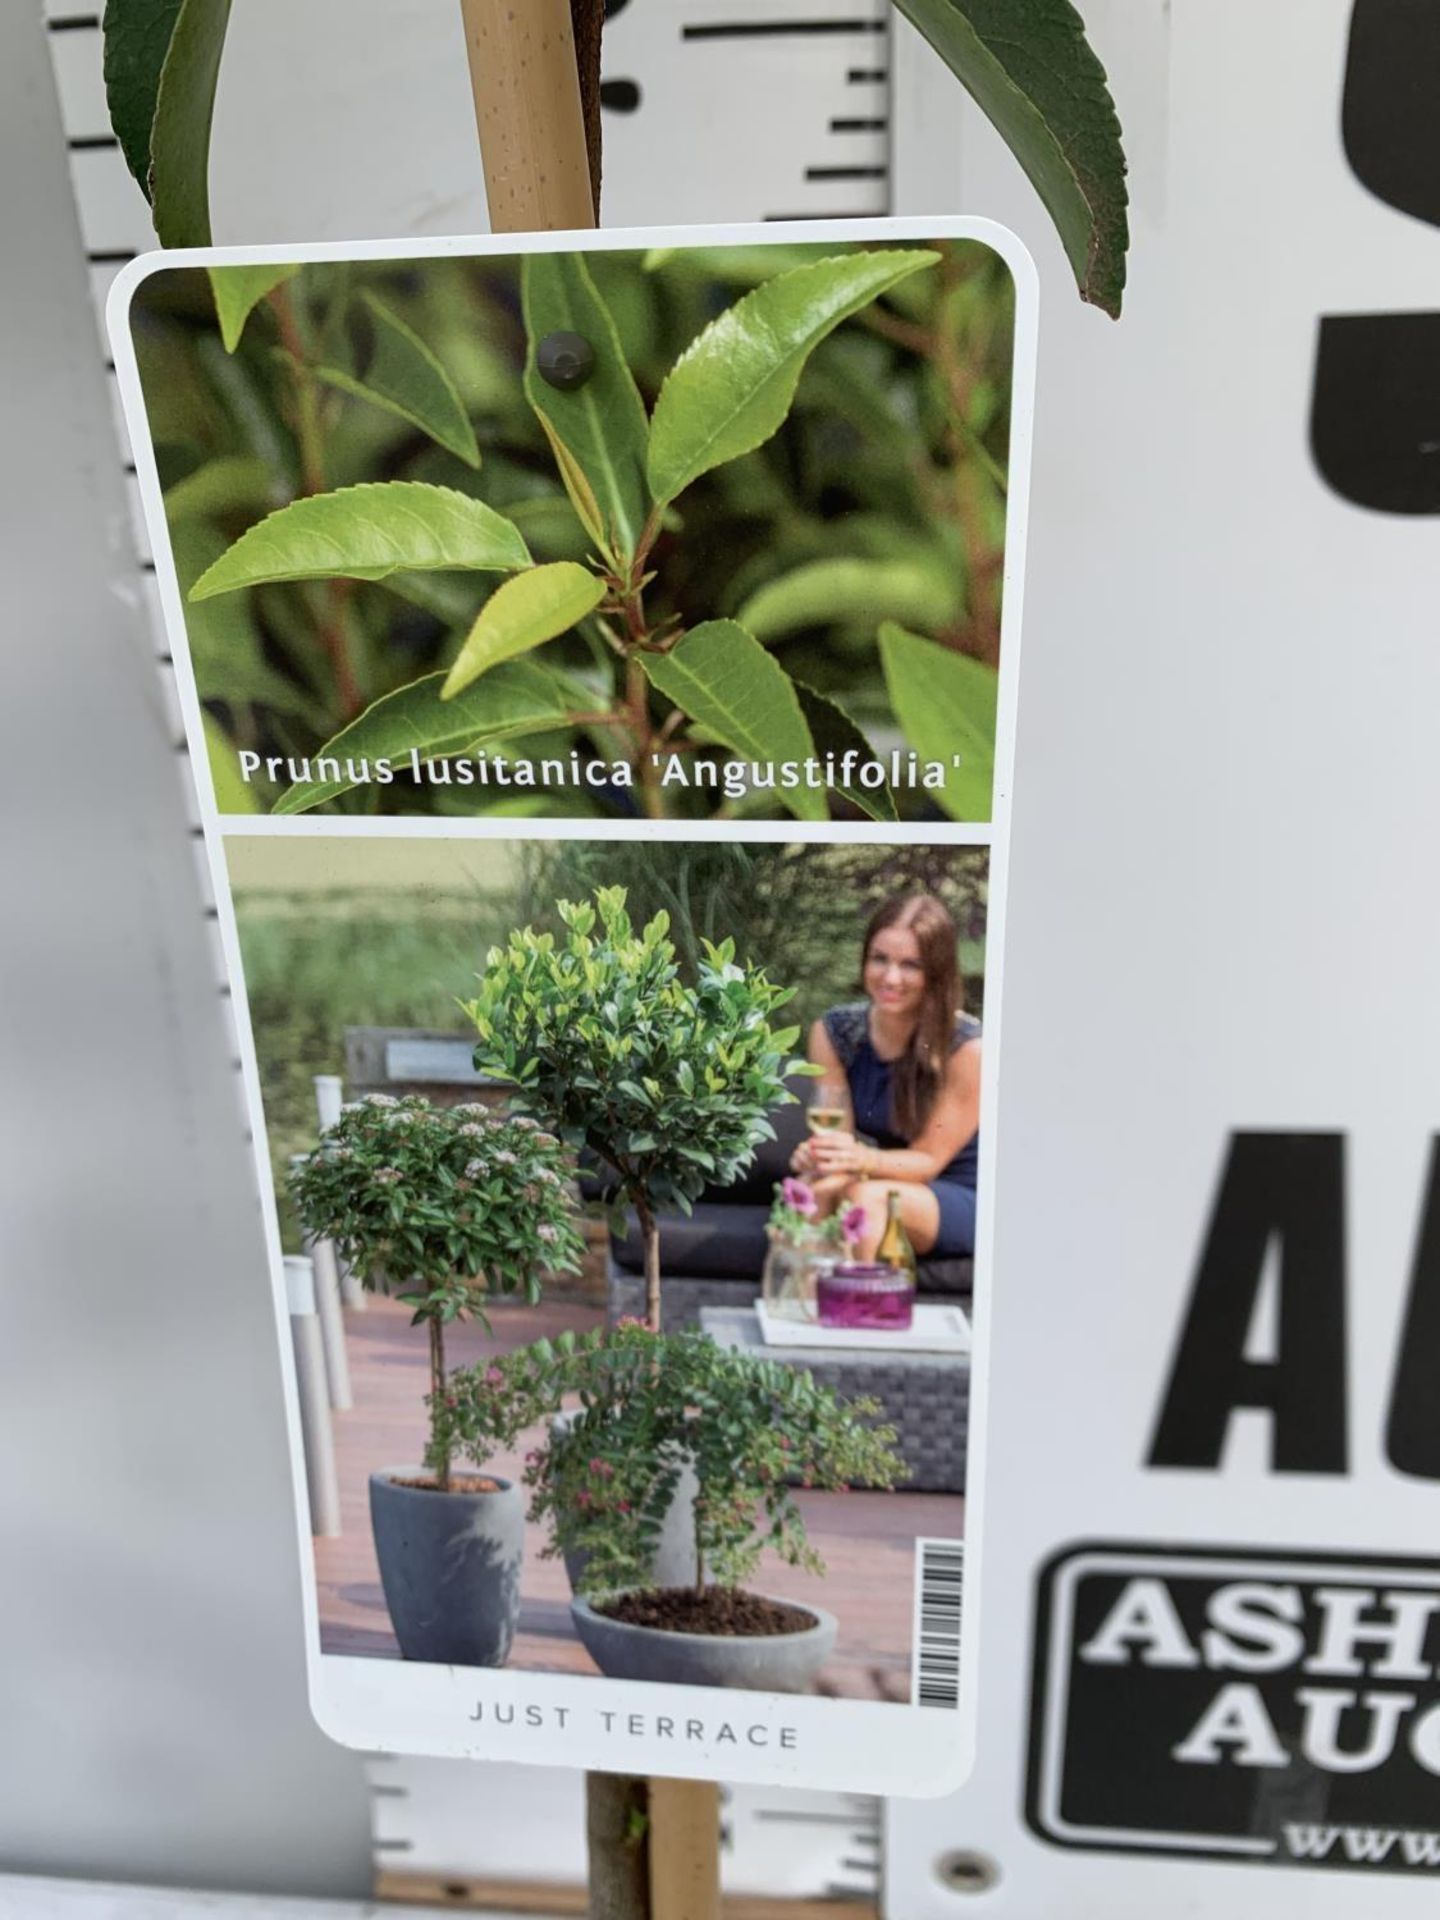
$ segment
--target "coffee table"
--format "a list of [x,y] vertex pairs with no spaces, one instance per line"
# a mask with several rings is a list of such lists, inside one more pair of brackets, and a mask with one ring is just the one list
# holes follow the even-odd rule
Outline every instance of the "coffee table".
[[886,1420],[897,1429],[896,1448],[909,1468],[909,1476],[900,1483],[906,1490],[963,1493],[965,1484],[971,1362],[969,1353],[891,1352],[859,1344],[853,1349],[784,1347],[764,1342],[753,1307],[706,1307],[700,1313],[701,1327],[720,1346],[808,1370],[817,1382],[832,1389],[842,1400],[869,1396],[880,1403]]

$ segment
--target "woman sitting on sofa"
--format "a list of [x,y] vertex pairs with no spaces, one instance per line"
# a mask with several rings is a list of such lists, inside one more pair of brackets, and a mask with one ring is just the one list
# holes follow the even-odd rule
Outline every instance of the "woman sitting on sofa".
[[857,1252],[871,1259],[883,1233],[890,1191],[899,1192],[902,1222],[917,1256],[938,1258],[967,1256],[974,1250],[981,1048],[979,1023],[961,1010],[956,926],[939,899],[914,893],[892,899],[877,909],[866,931],[862,952],[863,1001],[832,1008],[813,1024],[808,1041],[809,1059],[824,1070],[819,1085],[847,1091],[853,1129],[817,1130],[793,1155],[792,1168],[811,1182],[825,1211],[861,1206],[866,1217]]

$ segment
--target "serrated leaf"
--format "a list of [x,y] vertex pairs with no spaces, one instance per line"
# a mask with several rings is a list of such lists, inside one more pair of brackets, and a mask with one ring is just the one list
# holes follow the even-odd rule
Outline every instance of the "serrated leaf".
[[298,814],[323,804],[358,785],[346,763],[357,769],[361,760],[406,763],[413,748],[426,763],[562,723],[566,713],[564,686],[531,662],[518,660],[495,668],[477,685],[448,701],[440,699],[444,674],[432,674],[379,700],[310,757],[312,766],[325,757],[339,761],[339,778],[316,778],[288,789],[274,807],[277,814]]
[[375,326],[374,355],[362,378],[336,367],[316,366],[315,373],[325,384],[383,408],[413,425],[475,469],[482,463],[474,431],[461,398],[444,366],[417,333],[370,292],[361,296]]
[[230,10],[230,0],[183,0],[161,71],[150,135],[150,195],[157,236],[162,247],[205,246],[211,242],[208,185],[209,149],[216,88]]
[[835,328],[901,279],[939,260],[933,251],[893,249],[880,252],[857,252],[789,269],[744,297],[703,330],[671,370],[660,391],[651,423],[647,468],[650,491],[657,505],[670,502],[699,476],[762,445],[784,422],[809,353]]
[[203,717],[204,737],[216,808],[220,814],[254,814],[262,811],[260,799],[252,786],[243,779],[239,769],[237,752],[214,717],[207,713]]
[[[650,508],[644,471],[649,430],[644,405],[623,351],[615,324],[581,256],[571,253],[544,253],[527,256],[522,273],[522,294],[527,337],[525,392],[533,410],[544,418],[586,476],[606,528],[607,540],[624,558],[633,555]],[[542,379],[536,367],[537,343],[554,331],[574,331],[586,339],[595,350],[595,365],[585,384],[569,392],[557,390]]]
[[[876,756],[861,730],[837,704],[799,681],[793,681],[818,757],[832,756],[838,765],[847,751],[854,752],[862,762],[874,760]],[[895,821],[898,816],[892,792],[887,779],[877,788],[867,788],[855,783],[836,783],[833,789],[871,817],[881,821]]]
[[1087,42],[1083,20],[1068,0],[895,0],[899,8],[942,57],[996,127],[1032,181],[1057,227],[1083,297],[1118,318],[1124,288],[1128,242],[1126,167],[1120,127],[1103,67]]
[[531,565],[529,551],[515,526],[482,502],[454,490],[419,482],[396,481],[355,486],[295,500],[246,531],[192,589],[193,600],[266,582],[341,577],[376,581],[400,571],[461,570],[515,572]]
[[182,0],[107,0],[103,22],[103,69],[109,118],[129,169],[148,197],[150,189],[150,141],[160,77]]
[[959,579],[940,560],[927,564],[918,560],[844,557],[811,561],[761,586],[746,601],[735,617],[760,640],[774,639],[808,626],[863,621],[872,626],[885,618],[922,627],[939,628],[951,624],[964,609]]
[[[694,628],[667,654],[640,654],[648,680],[710,734],[741,757],[759,763],[802,762],[813,756],[814,746],[794,683],[769,653],[734,620],[716,620]],[[776,780],[775,795],[800,818],[823,819],[826,811],[823,790],[803,786],[783,790]]]
[[994,669],[887,622],[879,632],[880,653],[892,707],[911,746],[922,759],[940,762],[946,769],[946,783],[940,802],[956,821],[986,822],[992,815],[998,676]]
[[584,566],[564,561],[531,568],[502,583],[482,608],[444,682],[441,698],[448,701],[499,663],[515,657],[565,633],[599,605],[606,592],[605,584]]
[[300,271],[297,264],[274,266],[227,266],[207,269],[225,351],[232,354],[238,346],[248,317],[258,303],[277,287],[295,276]]

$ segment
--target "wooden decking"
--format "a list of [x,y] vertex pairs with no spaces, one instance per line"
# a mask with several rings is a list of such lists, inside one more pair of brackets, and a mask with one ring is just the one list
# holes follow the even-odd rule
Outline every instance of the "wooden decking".
[[[829,1567],[824,1579],[796,1571],[768,1555],[753,1585],[777,1596],[824,1605],[841,1621],[836,1651],[821,1676],[820,1691],[855,1698],[909,1700],[914,1538],[920,1535],[960,1536],[965,1502],[960,1497],[930,1494],[855,1492],[801,1494],[806,1528]],[[341,1491],[343,1535],[314,1542],[322,1642],[325,1652],[383,1658],[400,1657],[389,1624],[371,1540],[368,1507],[368,1473],[378,1468],[417,1464],[423,1451],[428,1376],[425,1335],[409,1325],[409,1309],[374,1298],[363,1311],[346,1313],[355,1407],[333,1416]],[[596,1670],[571,1630],[568,1582],[559,1561],[542,1558],[543,1536],[533,1528],[527,1540],[521,1620],[509,1663],[513,1668],[590,1674]],[[493,1338],[473,1326],[451,1331],[452,1364],[465,1364],[569,1327],[584,1330],[602,1323],[600,1311],[578,1303],[548,1301],[538,1309],[506,1306],[495,1312]],[[514,1457],[495,1457],[494,1470],[517,1478],[527,1437]]]

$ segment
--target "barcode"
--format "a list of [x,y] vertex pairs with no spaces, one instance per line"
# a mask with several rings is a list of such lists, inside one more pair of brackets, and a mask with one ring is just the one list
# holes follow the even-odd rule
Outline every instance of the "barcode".
[[913,1671],[913,1702],[922,1707],[955,1708],[959,1705],[961,1625],[965,1543],[957,1540],[922,1539],[916,1542],[918,1560]]

